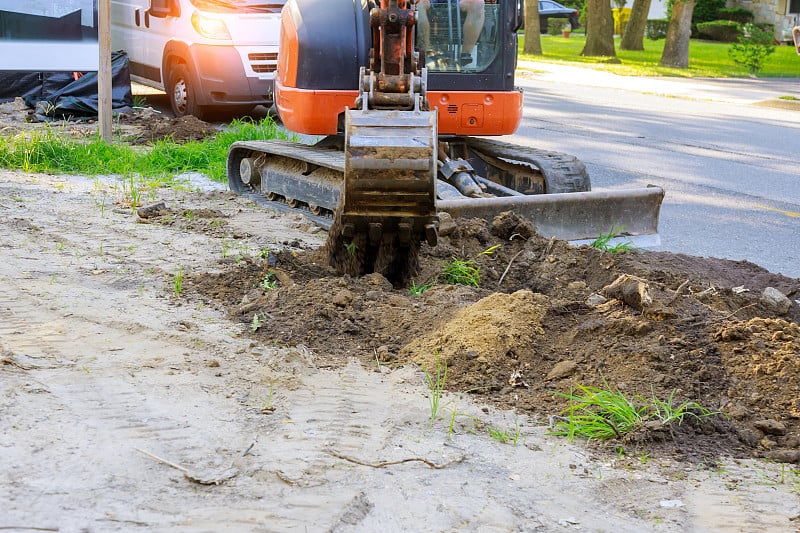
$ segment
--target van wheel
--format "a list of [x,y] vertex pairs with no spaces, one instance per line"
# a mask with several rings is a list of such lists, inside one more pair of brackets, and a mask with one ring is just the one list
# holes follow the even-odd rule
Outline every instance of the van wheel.
[[200,119],[203,119],[203,108],[198,105],[192,80],[188,66],[183,63],[176,63],[170,70],[169,84],[167,88],[167,92],[170,98],[170,103],[172,110],[176,117],[181,117],[187,115],[193,115]]

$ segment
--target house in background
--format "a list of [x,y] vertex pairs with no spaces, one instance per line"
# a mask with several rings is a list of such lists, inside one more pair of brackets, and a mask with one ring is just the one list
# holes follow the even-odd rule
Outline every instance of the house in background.
[[755,21],[758,22],[773,24],[775,28],[775,38],[780,41],[792,41],[792,28],[800,23],[800,0],[728,0],[729,7],[741,7],[750,11],[754,14]]

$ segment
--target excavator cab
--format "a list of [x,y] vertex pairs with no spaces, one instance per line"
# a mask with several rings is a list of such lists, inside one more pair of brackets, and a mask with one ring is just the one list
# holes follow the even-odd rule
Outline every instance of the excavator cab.
[[[500,25],[504,14],[502,8],[501,2],[512,2],[509,6],[515,9],[521,8],[521,4],[514,4],[512,0],[475,0],[463,6],[461,0],[444,0],[430,3],[417,2],[418,19],[429,21],[429,31],[426,24],[418,25],[416,42],[421,47],[420,51],[430,76],[440,72],[481,72],[489,69],[501,53],[504,42]],[[472,50],[465,51],[465,42],[468,46],[476,26],[480,27],[477,31],[477,42]],[[522,14],[514,12],[513,20],[521,20]]]

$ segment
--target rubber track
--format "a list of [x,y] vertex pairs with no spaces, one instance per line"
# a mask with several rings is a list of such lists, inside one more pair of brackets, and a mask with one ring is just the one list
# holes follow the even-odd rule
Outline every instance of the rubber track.
[[[465,139],[468,146],[486,154],[514,161],[532,164],[540,170],[544,176],[548,193],[591,191],[590,179],[583,163],[574,156],[563,153],[543,150],[490,139],[469,137]],[[287,141],[244,141],[236,143],[235,149],[272,154],[296,159],[342,172],[344,171],[344,152],[328,149],[320,149]],[[282,202],[268,200],[260,190],[240,182],[241,193],[260,205],[285,213],[301,213],[322,228],[329,229],[333,220],[327,216],[313,214],[305,207],[293,208]]]
[[466,138],[467,145],[486,154],[514,161],[519,161],[532,164],[539,168],[545,179],[547,193],[582,192],[591,190],[590,179],[583,163],[574,156],[564,153],[542,150],[491,139],[477,138]]

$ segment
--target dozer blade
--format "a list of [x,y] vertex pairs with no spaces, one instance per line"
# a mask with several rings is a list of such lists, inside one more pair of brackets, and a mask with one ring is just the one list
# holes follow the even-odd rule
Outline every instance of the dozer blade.
[[346,114],[344,186],[340,206],[329,234],[328,251],[332,264],[352,276],[378,271],[394,282],[402,283],[416,271],[419,244],[426,239],[432,246],[436,244],[438,225],[435,191],[437,131],[435,113],[424,111],[348,110]]
[[645,188],[616,190],[547,194],[458,200],[438,200],[437,207],[439,211],[449,213],[452,217],[483,218],[490,221],[501,212],[511,211],[533,222],[538,235],[571,241],[595,239],[602,234],[607,234],[613,228],[627,237],[638,246],[655,246],[660,244],[657,230],[661,203],[664,196],[664,190],[659,187],[650,186]]

